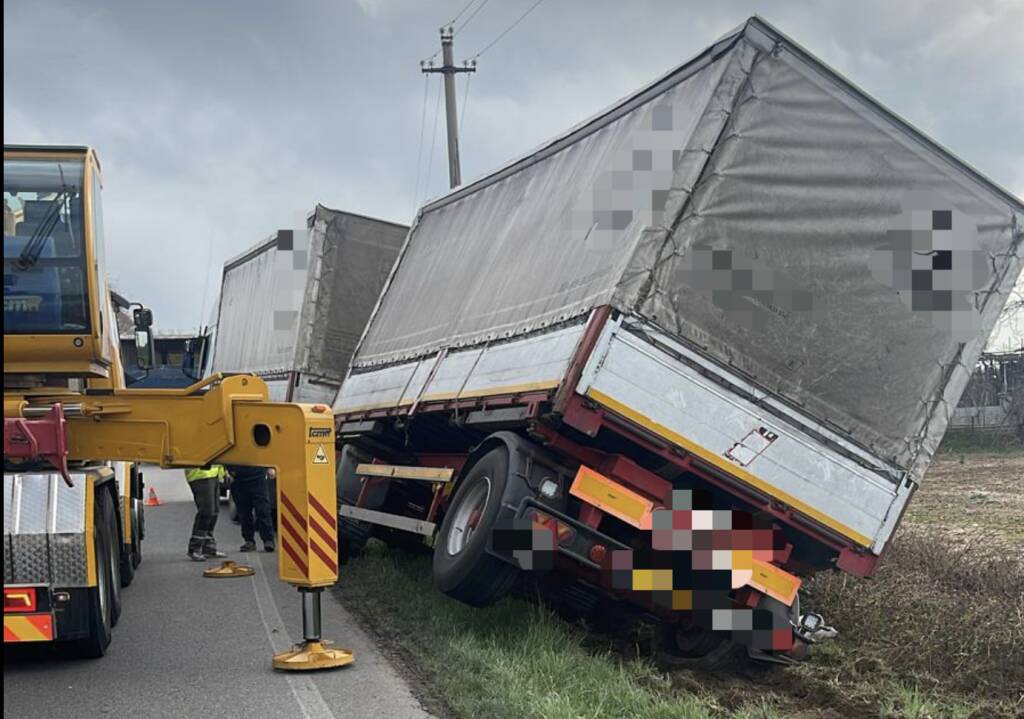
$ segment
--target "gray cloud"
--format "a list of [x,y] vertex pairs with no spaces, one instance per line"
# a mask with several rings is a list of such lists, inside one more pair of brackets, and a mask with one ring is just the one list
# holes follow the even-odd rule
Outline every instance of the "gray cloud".
[[[4,123],[7,142],[86,143],[97,147],[104,165],[109,270],[122,291],[153,306],[161,328],[198,325],[206,286],[206,306],[213,301],[222,261],[285,226],[316,202],[408,223],[419,200],[442,193],[447,185],[441,126],[427,183],[415,177],[424,84],[416,63],[437,48],[437,27],[460,9],[465,1],[361,0],[350,2],[111,2],[88,4],[40,0],[4,6]],[[692,55],[756,11],[901,115],[1018,195],[1024,195],[1024,74],[1019,71],[1020,28],[1024,27],[1024,2],[758,2],[685,3],[549,0],[483,58],[470,90],[462,142],[463,176],[475,178],[587,117]],[[489,4],[455,40],[459,60],[480,49],[529,6],[528,0]],[[432,126],[433,94],[426,129]],[[422,162],[425,175],[430,138]]]

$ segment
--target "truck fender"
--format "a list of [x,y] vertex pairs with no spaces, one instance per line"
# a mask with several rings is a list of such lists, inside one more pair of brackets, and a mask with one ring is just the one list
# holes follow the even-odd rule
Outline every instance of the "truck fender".
[[[453,494],[462,479],[479,458],[498,447],[505,447],[508,453],[508,476],[501,502],[497,525],[501,527],[512,527],[516,516],[527,500],[539,502],[560,511],[564,510],[569,486],[574,472],[565,466],[546,449],[510,431],[499,431],[488,436],[478,445],[472,449],[453,489]],[[540,483],[546,479],[552,479],[560,485],[555,497],[549,499],[539,496]],[[517,564],[510,555],[495,551],[489,541],[486,551],[493,556],[508,563]]]

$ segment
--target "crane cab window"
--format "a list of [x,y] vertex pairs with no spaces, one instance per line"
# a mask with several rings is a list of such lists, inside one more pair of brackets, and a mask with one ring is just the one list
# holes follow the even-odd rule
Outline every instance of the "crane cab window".
[[37,334],[81,333],[90,331],[89,324],[83,208],[84,163],[81,159],[37,160],[4,159],[4,333]]

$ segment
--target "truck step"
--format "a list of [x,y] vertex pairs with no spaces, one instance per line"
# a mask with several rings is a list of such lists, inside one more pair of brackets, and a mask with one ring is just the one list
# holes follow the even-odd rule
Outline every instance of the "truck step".
[[439,483],[445,483],[450,482],[455,471],[450,468],[439,468],[410,466],[375,464],[364,463],[357,465],[356,474],[365,477],[379,477],[399,479],[406,479]]
[[338,511],[339,516],[347,517],[376,525],[380,525],[427,536],[433,536],[436,529],[435,523],[419,519],[407,517],[349,505],[340,505]]

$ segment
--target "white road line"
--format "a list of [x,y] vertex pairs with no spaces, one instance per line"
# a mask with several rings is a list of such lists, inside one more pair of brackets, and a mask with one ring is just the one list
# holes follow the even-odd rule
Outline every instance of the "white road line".
[[[292,648],[293,644],[279,613],[264,572],[264,565],[257,554],[256,573],[252,578],[252,584],[256,598],[256,604],[270,644],[275,653]],[[286,672],[285,677],[305,719],[336,719],[323,697],[311,677],[291,672]]]

